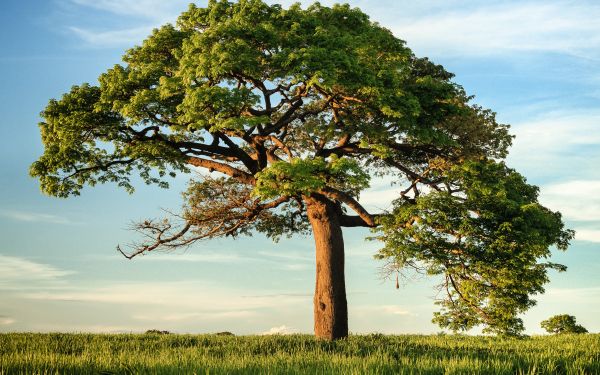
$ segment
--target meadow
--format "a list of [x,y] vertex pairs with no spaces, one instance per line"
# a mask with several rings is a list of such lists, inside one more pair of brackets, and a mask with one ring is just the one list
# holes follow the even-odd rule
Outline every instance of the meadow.
[[600,374],[600,334],[543,336],[535,336],[522,339],[455,335],[351,335],[348,339],[331,342],[319,341],[308,335],[268,336],[191,335],[169,334],[122,334],[9,333],[0,335],[0,374],[135,374],[139,373],[160,374]]

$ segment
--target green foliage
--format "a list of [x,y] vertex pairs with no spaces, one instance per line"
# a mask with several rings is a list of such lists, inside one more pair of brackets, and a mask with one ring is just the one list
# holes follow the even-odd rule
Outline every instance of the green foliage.
[[0,374],[34,373],[87,374],[99,373],[204,374],[410,374],[594,374],[600,373],[600,335],[569,335],[541,336],[524,339],[506,339],[452,335],[435,336],[413,335],[391,336],[378,334],[372,335],[352,335],[344,340],[325,342],[308,335],[274,336],[187,335],[127,334],[49,334],[16,333],[0,335]]
[[358,9],[345,5],[324,6],[316,2],[304,9],[297,3],[287,9],[258,0],[210,0],[205,8],[191,4],[174,25],[158,27],[142,44],[127,51],[121,63],[101,74],[97,85],[83,84],[47,104],[40,127],[45,153],[30,167],[30,174],[39,179],[43,193],[60,197],[79,194],[84,185],[113,182],[131,192],[135,172],[145,183],[168,187],[167,177],[198,167],[221,175],[192,182],[184,195],[183,230],[178,232],[169,220],[144,222],[135,228],[156,239],[155,244],[142,244],[135,255],[161,247],[187,246],[198,239],[262,232],[274,238],[308,231],[304,201],[309,195],[318,193],[343,216],[352,208],[371,225],[374,220],[355,200],[373,175],[388,175],[401,184],[409,183],[409,189],[395,202],[393,212],[376,218],[384,247],[378,255],[398,268],[416,267],[444,277],[447,294],[434,321],[450,329],[467,329],[485,323],[490,331],[517,335],[523,328],[517,315],[534,304],[529,295],[542,292],[548,269],[565,270],[564,266],[539,260],[549,257],[551,245],[564,251],[573,233],[564,229],[560,216],[537,203],[537,188],[526,183],[524,178],[501,163],[512,140],[506,125],[496,123],[495,113],[473,103],[462,87],[452,81],[453,74],[425,58],[416,57],[405,44]]
[[[39,178],[42,191],[48,194],[64,198],[72,194],[78,194],[85,184],[93,186],[97,183],[114,182],[132,192],[133,187],[130,183],[130,174],[135,168],[146,183],[157,183],[164,187],[168,187],[161,179],[168,171],[168,166],[183,171],[187,171],[180,156],[162,142],[151,140],[147,142],[133,143],[120,127],[123,117],[116,113],[99,109],[97,105],[101,94],[99,88],[85,84],[72,88],[70,93],[65,94],[60,101],[52,100],[42,114],[45,120],[40,125],[42,140],[45,146],[45,153],[30,168],[31,175]],[[155,169],[158,176],[150,174]],[[165,162],[171,158],[170,164]]]
[[257,181],[254,191],[256,195],[266,198],[274,198],[282,195],[291,196],[308,195],[328,186],[347,191],[356,196],[362,190],[369,186],[370,175],[354,160],[347,158],[340,158],[333,156],[329,161],[322,158],[306,159],[295,158],[288,162],[281,161],[274,163],[256,175]]
[[480,324],[486,324],[484,331],[513,335],[523,332],[522,320],[516,316],[535,304],[530,295],[544,292],[543,286],[548,280],[547,269],[566,270],[565,266],[540,260],[551,256],[550,246],[555,245],[563,251],[574,234],[571,230],[565,230],[559,213],[551,211],[537,203],[538,188],[527,183],[523,177],[502,163],[486,160],[467,162],[440,173],[450,190],[433,191],[412,201],[401,199],[395,201],[393,213],[381,219],[378,239],[386,244],[376,257],[382,259],[390,259],[398,269],[413,267],[421,268],[431,275],[443,275],[443,298],[437,302],[443,309],[434,316],[434,322],[453,330],[467,330]]
[[541,327],[545,329],[548,333],[559,334],[567,334],[571,333],[576,334],[587,333],[588,331],[583,326],[576,324],[576,319],[574,316],[566,314],[556,315],[548,319],[541,322]]
[[[491,113],[470,105],[461,88],[450,81],[452,74],[425,59],[415,58],[404,43],[385,29],[373,23],[358,9],[343,4],[329,8],[316,3],[303,10],[298,4],[284,10],[280,5],[270,6],[258,0],[242,0],[238,2],[210,1],[206,9],[193,5],[178,18],[177,26],[167,25],[157,29],[140,45],[128,50],[123,59],[126,65],[117,65],[99,77],[99,86],[85,85],[76,86],[59,100],[52,100],[42,114],[44,121],[40,124],[45,152],[31,167],[31,175],[40,179],[41,190],[50,195],[65,197],[79,192],[85,184],[114,182],[132,192],[130,176],[137,169],[146,182],[167,186],[162,177],[173,171],[187,171],[183,163],[190,154],[183,145],[190,142],[202,143],[217,131],[241,137],[256,126],[268,126],[278,122],[290,108],[287,104],[268,114],[254,114],[249,108],[266,109],[256,84],[292,87],[279,95],[290,95],[303,86],[306,93],[300,97],[303,111],[289,127],[286,145],[299,154],[311,152],[315,141],[326,143],[344,134],[352,134],[374,149],[389,149],[391,143],[401,140],[414,144],[429,144],[445,148],[445,153],[503,155],[510,142],[506,127],[497,125]],[[407,166],[426,163],[425,154],[416,159],[405,155]],[[362,155],[373,164],[382,157],[382,152]],[[215,156],[214,149],[198,147],[209,156]],[[336,121],[332,121],[333,101],[337,102]]]

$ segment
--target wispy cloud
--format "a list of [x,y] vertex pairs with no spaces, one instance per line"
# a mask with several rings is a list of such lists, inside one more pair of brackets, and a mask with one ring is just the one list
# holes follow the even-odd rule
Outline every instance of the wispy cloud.
[[525,171],[527,175],[536,175],[548,178],[559,175],[562,179],[589,178],[595,174],[600,177],[597,173],[597,161],[600,156],[600,118],[600,112],[591,110],[565,110],[563,111],[548,111],[536,118],[514,124],[510,131],[516,136],[508,158],[509,164]]
[[0,316],[0,326],[5,325],[10,325],[16,322],[16,320],[7,316]]
[[421,53],[428,55],[478,56],[515,54],[523,52],[548,52],[582,56],[589,58],[600,58],[600,23],[596,22],[600,15],[600,7],[597,3],[561,1],[549,3],[528,1],[530,2],[510,2],[454,9],[449,7],[438,12],[415,19],[400,17],[392,28],[396,35],[405,40]]
[[[96,310],[100,305],[108,308],[112,305],[119,306],[119,310],[126,311],[128,315],[119,321],[109,317],[97,317],[95,321],[113,324],[131,323],[127,330],[144,330],[139,327],[165,327],[170,330],[174,329],[189,332],[195,330],[203,331],[210,330],[235,330],[254,334],[253,327],[257,330],[265,329],[263,324],[274,316],[283,316],[305,310],[310,311],[311,301],[310,297],[283,293],[274,298],[273,291],[263,290],[264,294],[248,296],[248,290],[223,287],[201,282],[186,281],[184,282],[156,282],[128,283],[98,287],[73,286],[66,290],[45,290],[37,292],[22,292],[16,297],[35,304],[44,304],[50,301],[54,306],[59,302],[68,303],[77,302],[81,309],[87,309],[93,306]],[[51,330],[51,327],[40,327],[44,330]],[[84,331],[93,331],[86,326]],[[85,321],[84,318],[74,323]]]
[[[189,262],[212,263],[227,263],[248,261],[249,259],[243,257],[238,254],[229,252],[207,252],[197,249],[193,252],[176,253],[178,252],[164,254],[166,253],[149,254],[138,259],[141,261],[153,261],[170,262]],[[122,257],[114,257],[118,258],[122,261]]]
[[[574,221],[600,221],[600,197],[597,192],[600,191],[600,180],[575,180],[543,186],[541,190],[540,201],[547,206],[562,213],[566,219]],[[588,236],[593,234],[593,231],[587,231]],[[586,236],[585,230],[583,235]]]
[[79,332],[98,333],[111,333],[115,334],[124,333],[142,333],[147,329],[138,327],[123,325],[81,325],[75,326],[73,325],[66,329],[62,326],[56,326],[54,327],[50,325],[46,329],[42,329],[42,331],[49,331],[74,332],[81,333]]
[[600,243],[600,230],[592,229],[576,229],[576,234],[575,238],[576,240],[589,242]]
[[280,335],[293,334],[298,332],[297,330],[291,327],[289,327],[285,325],[283,325],[279,326],[273,327],[266,331],[261,333],[261,335]]
[[388,314],[397,315],[412,315],[414,314],[405,309],[398,306],[392,305],[383,305],[385,306],[381,306],[382,311],[383,311]]
[[578,110],[576,111],[544,111],[543,115],[537,118],[519,123],[514,124],[512,130],[516,136],[515,144],[511,152],[522,152],[521,148],[527,148],[530,152],[534,146],[536,152],[543,152],[546,157],[548,152],[555,152],[578,146],[600,144],[600,112],[585,110],[587,111]]
[[267,263],[279,268],[291,271],[301,271],[309,269],[313,265],[314,260],[311,256],[288,251],[274,252],[261,251],[255,252],[250,252],[242,254],[229,251],[212,251],[208,252],[200,250],[193,251],[195,252],[150,254],[140,258],[140,261],[163,262],[188,262],[211,263],[225,263],[229,264],[236,263]]
[[[68,0],[67,4],[77,13],[85,14],[89,18],[90,10],[100,11],[113,16],[115,21],[121,21],[121,23],[108,24],[100,28],[94,28],[82,25],[72,25],[66,28],[75,37],[83,42],[85,46],[97,48],[124,47],[129,47],[140,42],[151,33],[152,29],[167,23],[174,23],[178,15],[187,8],[190,0],[175,0],[171,1],[149,0]],[[122,22],[126,20],[130,27],[122,28]]]
[[412,312],[400,306],[394,305],[367,305],[363,306],[357,306],[352,309],[360,314],[362,314],[385,315],[413,316],[417,316],[418,314]]
[[77,37],[90,46],[99,47],[113,47],[124,46],[129,47],[141,41],[150,34],[154,26],[155,25],[150,25],[118,30],[100,31],[95,31],[79,27],[69,27],[69,30]]
[[70,0],[75,4],[81,6],[103,11],[111,13],[116,15],[141,17],[149,19],[162,20],[171,18],[183,10],[187,9],[187,5],[192,1],[188,0],[172,0],[168,1],[160,0]]
[[544,295],[540,295],[538,299],[541,301],[544,300],[559,303],[565,306],[569,306],[571,303],[575,305],[585,302],[589,309],[590,302],[597,306],[598,305],[597,301],[600,301],[600,286],[596,286],[594,287],[572,288],[548,288]]
[[244,310],[233,310],[229,311],[214,311],[192,312],[177,313],[171,314],[149,315],[133,315],[132,318],[136,320],[146,321],[165,322],[192,321],[198,320],[202,321],[218,319],[233,319],[253,317],[257,315],[256,311]]
[[5,289],[26,289],[35,285],[55,285],[64,281],[63,278],[74,273],[73,271],[63,270],[51,265],[36,262],[23,258],[11,256],[0,255],[0,288]]
[[66,218],[59,216],[50,214],[35,212],[12,210],[0,210],[0,216],[11,219],[16,221],[29,222],[40,222],[56,224],[72,224],[72,222]]
[[292,306],[305,303],[305,299],[289,295],[283,295],[278,298],[271,298],[268,293],[261,295],[247,296],[247,291],[218,287],[214,285],[192,281],[183,281],[181,282],[159,282],[127,283],[98,287],[79,287],[68,290],[50,290],[22,293],[20,297],[28,299],[54,301],[87,302],[147,306],[167,306],[171,309],[186,310],[193,310],[197,312],[215,312],[249,310],[265,308],[276,308],[286,306]]
[[[277,260],[297,261],[306,262],[313,262],[314,260],[311,254],[302,253],[287,251],[284,249],[280,249],[282,250],[277,252],[273,251],[261,251],[257,252],[258,255],[264,257],[268,258],[273,258]],[[312,241],[312,239],[309,240]]]
[[[399,37],[405,40],[421,54],[452,56],[495,55],[511,53],[517,54],[525,51],[561,53],[600,59],[600,26],[597,21],[600,16],[600,6],[591,2],[576,3],[565,1],[549,3],[532,1],[517,3],[504,3],[482,6],[478,2],[459,1],[445,2],[445,6],[430,2],[419,2],[419,6],[404,1],[399,5],[390,1],[374,2],[363,0],[348,1],[371,15],[374,20],[389,28]],[[177,16],[188,7],[189,0],[176,0],[172,1],[148,0],[135,1],[129,0],[70,0],[70,4],[81,9],[93,9],[112,14],[122,19],[130,18],[134,26],[128,29],[110,28],[94,31],[82,26],[70,27],[71,31],[87,43],[94,46],[119,46],[133,42],[139,42],[151,29],[167,22],[174,22]],[[297,1],[269,1],[287,6]],[[330,6],[338,1],[326,0],[322,4]],[[305,6],[311,4],[313,0],[300,2]],[[199,5],[206,6],[203,1]]]

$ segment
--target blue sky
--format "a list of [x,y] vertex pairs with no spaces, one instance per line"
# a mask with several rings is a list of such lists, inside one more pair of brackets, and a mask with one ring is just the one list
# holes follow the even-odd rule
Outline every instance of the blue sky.
[[[163,209],[177,210],[186,178],[178,178],[169,191],[140,185],[134,196],[109,185],[86,189],[81,196],[64,200],[42,196],[26,169],[43,152],[38,131],[39,114],[50,98],[58,97],[75,83],[95,82],[98,75],[119,61],[124,50],[141,41],[155,27],[174,20],[189,1],[131,0],[66,0],[30,1],[4,0],[0,6],[0,68],[3,73],[0,93],[0,331],[48,331],[137,332],[152,328],[191,333],[229,330],[239,334],[312,331],[312,296],[314,277],[313,243],[311,237],[297,237],[274,244],[261,236],[199,243],[185,253],[155,254],[129,261],[118,255],[114,247],[136,239],[127,228],[131,220],[163,216]],[[455,81],[463,85],[479,104],[497,111],[500,122],[511,124],[516,138],[508,162],[541,188],[541,202],[562,214],[578,235],[569,250],[552,258],[570,267],[566,273],[553,273],[545,295],[537,297],[539,303],[524,316],[528,334],[542,333],[538,322],[554,314],[571,313],[590,331],[600,332],[600,177],[600,27],[600,5],[594,1],[364,1],[350,1],[405,41],[418,56],[427,56],[456,74]],[[346,270],[351,332],[428,333],[440,331],[431,321],[437,279],[405,279],[397,291],[393,282],[379,279],[379,263],[371,258],[378,244],[364,241],[367,230],[345,230],[347,258]],[[376,183],[360,200],[371,207],[383,207],[394,192],[383,182]]]

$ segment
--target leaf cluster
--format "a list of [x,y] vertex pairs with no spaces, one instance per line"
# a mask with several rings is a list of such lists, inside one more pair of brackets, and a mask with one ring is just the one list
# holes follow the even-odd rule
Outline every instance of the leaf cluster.
[[392,260],[399,270],[408,267],[419,267],[428,274],[442,276],[440,305],[442,310],[434,315],[434,321],[443,327],[455,330],[467,330],[482,323],[486,325],[485,331],[514,335],[523,331],[522,320],[516,316],[535,304],[530,295],[544,292],[543,286],[548,280],[547,269],[564,271],[567,267],[542,260],[551,256],[550,246],[565,250],[574,233],[564,228],[560,213],[549,210],[537,202],[538,188],[528,184],[522,176],[499,161],[483,160],[462,163],[440,173],[446,184],[445,188],[418,197],[412,202],[402,199],[395,201],[393,212],[381,219],[377,238],[385,244],[376,258]]
[[357,161],[349,158],[339,158],[334,155],[328,160],[321,158],[304,159],[295,158],[288,162],[282,161],[273,163],[267,168],[257,174],[257,181],[253,191],[258,197],[273,198],[281,195],[294,196],[310,195],[328,186],[341,190],[349,192],[355,196],[362,190],[369,186],[370,176]]

